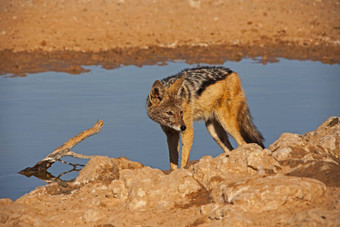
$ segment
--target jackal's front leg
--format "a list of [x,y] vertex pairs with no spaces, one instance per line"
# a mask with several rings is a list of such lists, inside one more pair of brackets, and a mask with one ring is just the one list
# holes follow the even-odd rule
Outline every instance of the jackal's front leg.
[[188,124],[185,126],[187,126],[186,130],[183,132],[182,133],[182,153],[181,164],[181,168],[184,168],[188,162],[189,160],[190,152],[193,142],[193,128],[192,124]]
[[169,149],[170,165],[171,170],[177,169],[178,167],[179,148],[179,132],[176,131],[170,128],[165,126],[161,126],[167,137],[168,149]]

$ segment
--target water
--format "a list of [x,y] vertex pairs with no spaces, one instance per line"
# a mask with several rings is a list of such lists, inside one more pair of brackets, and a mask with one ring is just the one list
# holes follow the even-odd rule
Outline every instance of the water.
[[[79,75],[51,72],[34,74],[23,78],[0,78],[0,198],[8,197],[14,200],[38,186],[46,183],[34,177],[28,178],[16,173],[21,170],[36,163],[72,137],[94,125],[97,119],[104,120],[104,126],[99,134],[89,137],[73,148],[73,151],[84,154],[105,155],[111,157],[126,157],[154,168],[169,169],[168,153],[165,136],[158,125],[147,117],[145,107],[146,97],[154,80],[176,73],[185,68],[194,66],[181,62],[174,62],[164,66],[146,66],[142,67],[126,66],[112,70],[105,70],[98,66],[85,67],[91,71]],[[239,73],[246,93],[249,106],[256,125],[266,138],[265,146],[272,143],[284,132],[303,133],[314,130],[331,115],[340,115],[340,65],[327,65],[317,62],[280,59],[279,63],[261,65],[250,59],[245,59],[239,62],[227,62],[223,65]],[[218,156],[222,151],[210,136],[202,123],[196,123],[194,141],[190,159],[196,160],[206,155]],[[57,162],[48,171],[57,176],[72,167]],[[60,177],[64,180],[69,180],[77,176],[76,171]],[[86,164],[85,159],[76,162]]]

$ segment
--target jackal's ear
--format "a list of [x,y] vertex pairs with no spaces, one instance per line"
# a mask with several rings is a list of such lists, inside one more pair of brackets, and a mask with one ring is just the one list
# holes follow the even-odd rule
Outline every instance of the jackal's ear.
[[154,105],[154,104],[158,104],[163,98],[165,90],[163,85],[162,84],[159,80],[156,80],[153,85],[149,94],[149,104]]
[[185,79],[185,76],[182,77],[174,82],[169,88],[168,90],[169,94],[176,95],[178,94],[178,92],[182,85]]

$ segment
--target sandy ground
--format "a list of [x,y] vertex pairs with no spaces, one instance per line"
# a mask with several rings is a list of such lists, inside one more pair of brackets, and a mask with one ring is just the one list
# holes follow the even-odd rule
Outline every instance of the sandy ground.
[[[123,61],[132,64],[147,64],[153,61],[181,59],[196,62],[200,61],[217,64],[226,59],[236,60],[246,56],[264,56],[264,62],[273,57],[319,60],[326,63],[340,63],[340,0],[302,0],[298,1],[274,0],[235,1],[225,0],[189,0],[185,1],[175,0],[103,0],[99,1],[83,0],[60,1],[46,0],[0,0],[0,66],[1,74],[10,73],[18,74],[38,71],[43,69],[34,69],[36,61],[52,64],[59,61],[72,61],[69,65],[87,64],[102,63],[108,67],[113,67]],[[77,67],[72,68],[68,72],[77,71]],[[51,67],[55,71],[65,70]],[[46,59],[55,59],[55,61],[46,61]]]

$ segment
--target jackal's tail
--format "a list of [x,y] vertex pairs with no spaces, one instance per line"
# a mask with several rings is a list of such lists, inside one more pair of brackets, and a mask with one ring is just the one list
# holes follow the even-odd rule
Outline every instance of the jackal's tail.
[[263,143],[264,139],[262,135],[257,129],[252,120],[248,106],[245,102],[243,105],[241,105],[239,113],[237,117],[237,120],[239,127],[241,135],[247,144],[248,143],[256,143],[263,148],[265,148]]

